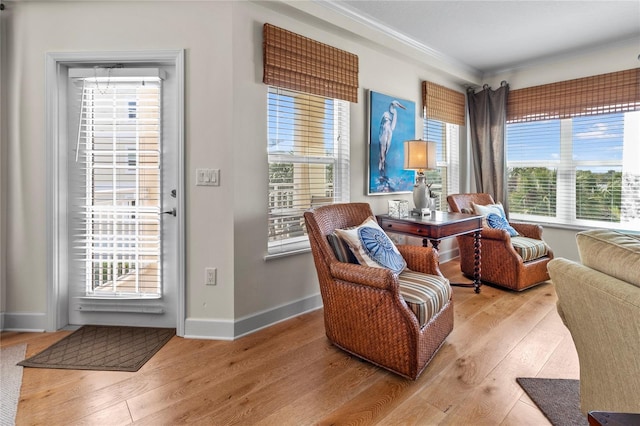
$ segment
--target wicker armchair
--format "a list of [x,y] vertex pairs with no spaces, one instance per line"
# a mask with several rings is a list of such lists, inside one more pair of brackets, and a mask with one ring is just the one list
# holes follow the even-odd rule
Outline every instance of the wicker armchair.
[[[483,282],[487,282],[513,290],[520,291],[536,285],[549,279],[547,264],[553,257],[553,251],[547,245],[547,255],[525,262],[522,257],[513,247],[512,239],[507,231],[485,227],[481,233],[481,278]],[[452,212],[468,212],[473,211],[473,203],[480,205],[495,204],[490,194],[482,193],[470,193],[468,194],[454,194],[447,197],[448,204]],[[460,262],[462,272],[469,277],[473,277],[474,261],[474,237],[465,235],[457,237],[458,244],[460,249]],[[509,224],[522,236],[542,241],[542,227],[535,224],[510,222]]]
[[[450,298],[439,312],[421,328],[415,314],[408,307],[399,292],[398,276],[386,269],[338,261],[327,239],[334,230],[358,225],[373,214],[368,203],[348,203],[323,206],[307,211],[304,215],[323,300],[326,335],[333,344],[348,352],[400,375],[414,380],[418,377],[438,350],[453,327],[453,303]],[[442,277],[438,264],[437,253],[430,248],[400,245],[398,248],[411,270]]]

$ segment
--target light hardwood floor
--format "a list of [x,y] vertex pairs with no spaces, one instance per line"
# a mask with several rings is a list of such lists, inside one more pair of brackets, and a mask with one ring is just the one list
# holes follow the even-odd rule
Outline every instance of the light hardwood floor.
[[[454,287],[455,326],[444,344],[417,382],[403,379],[351,356],[332,346],[325,337],[321,310],[297,317],[231,342],[174,338],[136,373],[25,368],[17,417],[17,425],[122,425],[126,424],[165,425],[188,423],[215,425],[230,424],[253,425],[332,425],[336,424],[385,425],[549,425],[545,418],[515,381],[516,377],[579,378],[578,359],[569,333],[562,324],[555,307],[556,297],[553,284],[546,283],[518,294],[484,285],[479,295],[469,288]],[[25,333],[3,332],[0,341],[2,347],[27,342],[27,357],[35,354],[69,333],[61,331],[54,333]],[[453,281],[468,281],[460,276],[458,262],[452,261],[442,265],[443,273]]]

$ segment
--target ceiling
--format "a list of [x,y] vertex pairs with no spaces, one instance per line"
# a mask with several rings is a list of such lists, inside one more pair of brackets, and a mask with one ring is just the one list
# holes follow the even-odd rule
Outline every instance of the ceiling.
[[413,1],[364,0],[348,1],[316,0],[316,4],[321,4],[370,27],[392,34],[406,43],[445,58],[450,62],[460,64],[481,75],[491,74],[511,68],[541,61],[552,57],[596,49],[612,43],[625,42],[636,39],[640,54],[640,0],[527,1],[523,0],[478,1],[437,1],[433,0]]

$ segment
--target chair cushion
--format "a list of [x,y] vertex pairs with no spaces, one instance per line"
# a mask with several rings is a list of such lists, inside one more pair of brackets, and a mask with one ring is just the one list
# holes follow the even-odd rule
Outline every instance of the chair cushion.
[[335,230],[336,234],[346,242],[360,264],[369,266],[389,269],[398,274],[406,268],[406,262],[395,245],[381,228],[373,217],[369,217],[360,225],[352,228]]
[[334,231],[334,233],[327,235],[327,239],[337,259],[341,262],[358,264],[359,263],[357,259],[352,252],[347,244]]
[[489,213],[486,218],[488,226],[495,229],[499,229],[507,231],[511,237],[518,236],[519,234],[509,223],[505,218],[497,214],[493,213]]
[[426,324],[444,307],[451,297],[451,289],[448,279],[439,276],[420,273],[406,269],[398,275],[399,285],[399,291],[409,308],[416,316],[421,328]]
[[520,255],[525,262],[537,259],[548,254],[548,247],[544,241],[521,236],[511,237],[512,244],[517,253]]

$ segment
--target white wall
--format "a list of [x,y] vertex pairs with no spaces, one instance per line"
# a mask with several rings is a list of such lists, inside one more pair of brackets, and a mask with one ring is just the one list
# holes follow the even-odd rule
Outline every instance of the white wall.
[[[6,248],[4,314],[14,317],[46,314],[46,234],[44,118],[44,61],[46,52],[186,49],[186,86],[187,282],[186,295],[187,335],[230,338],[319,305],[319,289],[310,253],[265,261],[267,234],[266,86],[262,82],[262,25],[265,21],[357,54],[360,60],[359,102],[351,105],[351,200],[370,202],[375,213],[386,213],[388,196],[366,197],[367,131],[367,89],[391,94],[420,103],[422,79],[463,91],[460,71],[452,70],[451,76],[375,46],[363,38],[281,4],[218,1],[206,2],[129,1],[125,2],[31,2],[8,2],[5,70],[7,101],[7,134],[2,139],[2,217],[8,223],[1,244]],[[513,87],[533,81],[550,82],[581,70],[585,75],[602,72],[598,60],[574,58],[570,69],[557,69],[551,65],[497,75],[495,81],[506,78]],[[221,169],[221,187],[194,187],[194,169],[202,166]],[[205,266],[218,267],[218,286],[206,287],[203,282]],[[613,71],[627,67],[614,53],[607,59]],[[564,253],[564,233],[548,240],[559,245]],[[416,116],[416,137],[422,134],[422,122]],[[446,251],[452,244],[441,246]]]
[[[6,314],[38,314],[46,311],[46,219],[45,190],[46,168],[44,138],[44,61],[46,52],[186,49],[186,97],[187,243],[187,317],[192,318],[210,318],[233,319],[234,244],[233,173],[233,121],[232,64],[231,37],[233,3],[224,2],[8,2],[7,7],[7,52],[8,134],[2,145],[7,150],[6,171],[6,210],[7,230],[3,247],[6,241]],[[219,187],[194,187],[195,167],[220,167],[223,185]],[[217,266],[219,286],[204,287],[204,266]]]

